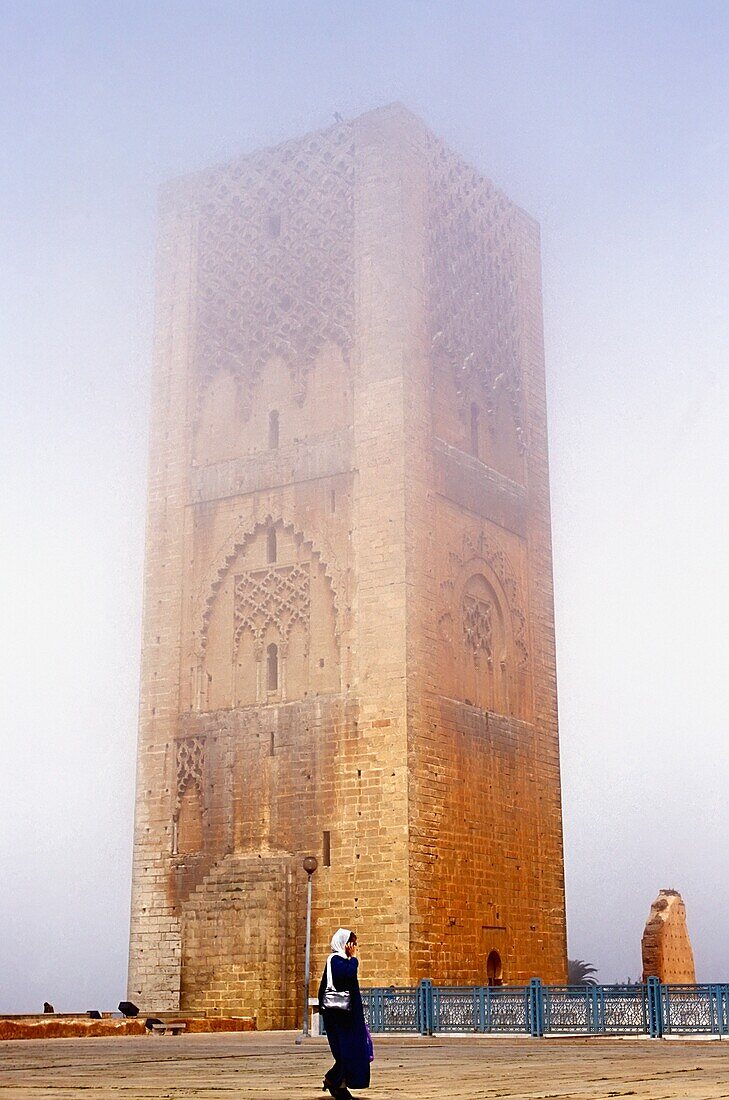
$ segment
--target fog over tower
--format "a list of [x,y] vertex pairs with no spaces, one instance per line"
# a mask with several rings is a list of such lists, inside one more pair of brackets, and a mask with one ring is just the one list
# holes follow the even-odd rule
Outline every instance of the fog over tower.
[[565,979],[566,955],[547,452],[538,229],[533,220],[442,144],[409,112],[397,104],[172,184],[162,198],[150,471],[129,996],[146,1010],[183,1009],[256,1015],[261,1027],[295,1024],[303,943],[303,855],[316,853],[314,959],[318,968],[337,924],[357,928],[362,947],[364,984],[410,984],[423,977],[458,983]]

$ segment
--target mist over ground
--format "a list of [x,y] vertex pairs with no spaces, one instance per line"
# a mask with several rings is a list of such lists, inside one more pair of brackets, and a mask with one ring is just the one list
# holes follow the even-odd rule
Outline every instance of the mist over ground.
[[538,219],[542,231],[569,943],[569,955],[594,962],[603,981],[640,977],[640,936],[651,902],[661,887],[676,887],[686,902],[699,980],[729,980],[726,940],[729,741],[727,737],[728,461],[729,231],[726,207],[729,179],[729,9],[722,3],[406,3],[6,3],[0,7],[0,250],[0,361],[2,368],[0,463],[3,473],[0,590],[4,619],[2,746],[5,781],[0,807],[0,1011],[39,1011],[47,998],[59,1011],[114,1007],[125,992],[134,786],[157,188],[167,180],[386,103],[398,99]]

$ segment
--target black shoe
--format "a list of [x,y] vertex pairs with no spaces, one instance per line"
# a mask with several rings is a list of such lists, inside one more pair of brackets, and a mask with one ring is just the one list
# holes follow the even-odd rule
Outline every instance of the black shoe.
[[323,1091],[328,1091],[335,1100],[356,1100],[344,1085],[338,1088],[333,1085],[325,1075],[323,1082]]

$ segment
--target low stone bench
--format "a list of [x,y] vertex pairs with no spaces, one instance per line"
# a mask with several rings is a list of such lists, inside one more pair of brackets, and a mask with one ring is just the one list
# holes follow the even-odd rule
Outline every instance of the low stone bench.
[[163,1035],[169,1032],[173,1035],[178,1035],[187,1030],[187,1023],[183,1021],[167,1021],[152,1024],[151,1029],[152,1033]]

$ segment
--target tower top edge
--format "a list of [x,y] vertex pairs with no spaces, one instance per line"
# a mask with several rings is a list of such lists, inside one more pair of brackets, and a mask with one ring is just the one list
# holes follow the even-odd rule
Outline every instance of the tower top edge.
[[400,101],[393,101],[368,110],[351,118],[343,118],[337,115],[334,122],[328,126],[314,129],[272,145],[259,147],[196,171],[169,178],[161,184],[159,193],[162,201],[188,198],[219,179],[221,175],[233,170],[258,165],[262,168],[287,154],[306,149],[307,144],[329,137],[344,143],[348,131],[355,142],[358,135],[372,134],[379,130],[393,134],[399,129],[404,138],[422,143],[424,147],[429,143],[441,149],[443,153],[456,159],[479,179],[490,184],[522,218],[538,231],[538,223],[530,213],[520,206],[482,170],[457,151],[452,149],[421,117]]

